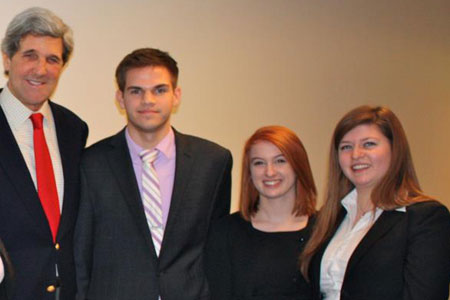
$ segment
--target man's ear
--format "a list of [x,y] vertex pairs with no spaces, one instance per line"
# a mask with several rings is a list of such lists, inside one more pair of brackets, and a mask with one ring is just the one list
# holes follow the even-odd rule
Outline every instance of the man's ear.
[[178,107],[181,101],[181,89],[178,85],[174,90],[174,101],[173,106]]
[[8,73],[10,68],[11,60],[5,52],[2,52],[3,64],[5,74],[6,73]]
[[123,93],[119,88],[116,92],[116,100],[118,103],[120,107],[120,108],[125,110],[125,105],[123,95]]

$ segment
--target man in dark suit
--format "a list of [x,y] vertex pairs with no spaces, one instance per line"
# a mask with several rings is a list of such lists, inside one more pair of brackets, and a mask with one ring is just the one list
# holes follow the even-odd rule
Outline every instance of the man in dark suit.
[[[127,112],[127,127],[115,135],[99,142],[86,150],[81,164],[82,193],[75,234],[75,256],[78,288],[77,299],[116,300],[171,300],[210,299],[209,290],[204,271],[204,248],[211,221],[229,213],[232,158],[229,151],[209,141],[177,132],[170,125],[171,111],[179,104],[181,91],[177,84],[178,70],[177,63],[165,52],[155,49],[137,49],[125,57],[116,69],[116,77],[119,88],[116,95],[119,105]],[[153,162],[148,162],[146,158],[149,153],[154,153]]]
[[48,10],[40,8],[30,8],[17,15],[8,26],[2,45],[3,62],[8,81],[0,94],[0,236],[10,256],[15,272],[15,287],[12,292],[12,299],[23,300],[69,300],[75,297],[75,273],[73,254],[73,234],[79,200],[79,160],[86,141],[88,130],[87,125],[69,110],[48,100],[55,89],[61,73],[71,54],[73,45],[71,29],[58,17]]

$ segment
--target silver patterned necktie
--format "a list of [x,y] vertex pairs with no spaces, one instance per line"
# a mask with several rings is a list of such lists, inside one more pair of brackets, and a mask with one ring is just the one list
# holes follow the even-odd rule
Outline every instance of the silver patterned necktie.
[[164,232],[162,217],[162,202],[158,177],[153,165],[153,163],[156,159],[158,155],[158,150],[144,150],[139,154],[143,162],[142,183],[142,198],[145,214],[151,233],[154,246],[157,256],[159,256],[161,246]]

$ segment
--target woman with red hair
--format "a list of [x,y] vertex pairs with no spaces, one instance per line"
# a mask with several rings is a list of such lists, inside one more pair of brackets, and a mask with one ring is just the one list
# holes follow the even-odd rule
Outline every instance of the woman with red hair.
[[240,211],[224,218],[212,226],[206,252],[207,272],[213,300],[231,300],[235,299],[246,300],[290,300],[311,299],[310,288],[298,270],[298,255],[309,237],[314,217],[316,201],[316,190],[306,151],[298,137],[289,129],[279,126],[268,126],[259,129],[249,138],[245,145],[243,156],[240,201]]

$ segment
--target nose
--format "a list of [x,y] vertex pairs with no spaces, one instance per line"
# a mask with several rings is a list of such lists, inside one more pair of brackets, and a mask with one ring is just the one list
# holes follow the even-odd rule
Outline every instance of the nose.
[[144,103],[153,104],[156,102],[155,98],[151,92],[147,91],[146,90],[143,96],[143,99]]
[[269,177],[273,176],[276,173],[273,164],[269,163],[266,166],[265,171],[265,175]]
[[363,156],[364,154],[364,150],[359,147],[360,146],[355,146],[352,152],[352,157],[353,159],[357,159]]
[[35,68],[35,73],[39,75],[45,75],[47,72],[47,63],[45,59],[38,59]]

